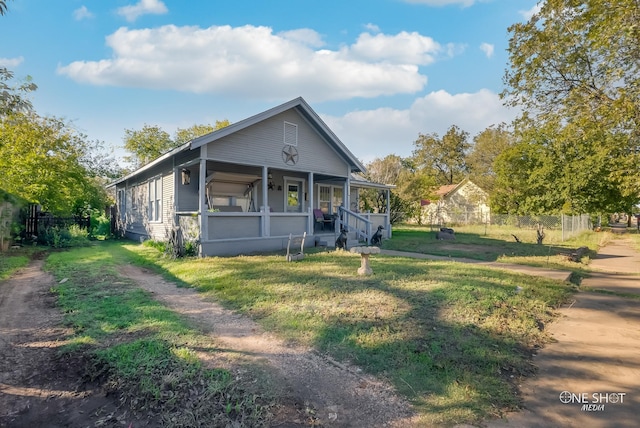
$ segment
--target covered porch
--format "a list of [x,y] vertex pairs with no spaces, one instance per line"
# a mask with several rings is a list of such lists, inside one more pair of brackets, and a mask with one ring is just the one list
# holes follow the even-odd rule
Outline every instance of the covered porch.
[[175,222],[183,231],[199,238],[201,255],[212,256],[273,251],[285,249],[290,234],[297,235],[307,234],[305,246],[313,246],[321,239],[330,242],[343,225],[359,232],[359,239],[367,241],[379,224],[389,231],[389,214],[358,213],[358,196],[363,184],[352,179],[350,174],[340,176],[297,171],[292,169],[236,164],[202,159],[193,161],[175,167],[174,172],[178,179],[175,195]]

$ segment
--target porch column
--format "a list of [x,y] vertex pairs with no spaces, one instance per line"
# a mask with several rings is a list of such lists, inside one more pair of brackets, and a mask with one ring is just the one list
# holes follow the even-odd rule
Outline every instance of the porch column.
[[308,218],[307,230],[307,234],[314,234],[314,217],[312,214],[315,207],[315,203],[314,188],[315,188],[314,181],[314,173],[309,171],[308,178],[308,206],[307,211],[309,215]]
[[385,228],[387,232],[387,237],[391,239],[391,235],[390,212],[390,189],[386,189],[386,194],[387,210],[386,208],[387,214]]
[[264,166],[262,168],[262,205],[261,209],[262,213],[262,227],[261,236],[266,237],[270,236],[270,211],[268,197],[268,167]]
[[207,146],[201,146],[201,156],[199,168],[199,200],[200,222],[200,241],[201,243],[199,251],[201,257],[204,256],[203,251],[202,242],[209,240],[208,229],[208,207],[206,197],[206,159],[202,154],[206,154],[205,147]]
[[344,196],[343,205],[347,210],[351,210],[350,199],[350,192],[351,188],[350,183],[351,182],[350,175],[350,171],[347,176],[346,180],[344,184],[343,193]]

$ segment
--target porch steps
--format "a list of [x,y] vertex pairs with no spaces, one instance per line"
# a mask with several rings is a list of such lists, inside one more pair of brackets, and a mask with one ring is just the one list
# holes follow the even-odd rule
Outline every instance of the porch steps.
[[[319,236],[315,238],[315,247],[328,247],[332,248],[335,247],[335,238],[332,236],[325,235],[323,236]],[[347,247],[350,248],[356,246],[363,244],[355,238],[355,233],[348,233]]]

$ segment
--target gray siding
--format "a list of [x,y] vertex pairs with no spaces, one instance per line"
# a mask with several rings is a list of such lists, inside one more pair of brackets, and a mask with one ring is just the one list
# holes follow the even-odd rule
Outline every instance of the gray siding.
[[[125,189],[126,199],[124,226],[126,235],[138,240],[138,237],[164,240],[168,232],[173,227],[174,219],[174,176],[172,166],[172,162],[169,160],[145,172],[118,185],[116,189]],[[162,193],[161,222],[149,222],[149,181],[160,176],[162,180]]]
[[195,212],[199,211],[199,164],[190,166],[188,168],[191,172],[191,180],[189,185],[183,185],[180,176],[181,170],[177,171],[178,176],[176,192],[176,211],[181,212]]
[[[207,145],[207,158],[227,162],[233,162],[248,165],[265,165],[277,168],[334,175],[344,177],[348,176],[348,165],[295,110],[290,110],[216,141]],[[298,145],[296,146],[299,156],[297,164],[292,166],[285,164],[282,157],[282,150],[284,146],[284,121],[298,125]]]
[[307,231],[308,219],[308,215],[304,215],[302,216],[298,215],[296,216],[274,216],[270,217],[270,228],[271,236],[288,236],[289,234],[300,235]]
[[214,215],[208,217],[208,228],[209,240],[219,239],[240,238],[259,238],[261,233],[261,218],[259,215],[243,216],[226,216]]

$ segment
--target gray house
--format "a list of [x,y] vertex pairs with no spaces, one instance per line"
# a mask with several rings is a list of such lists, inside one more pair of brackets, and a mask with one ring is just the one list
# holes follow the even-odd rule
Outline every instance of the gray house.
[[297,98],[279,106],[195,139],[171,151],[112,184],[116,192],[119,228],[126,237],[138,240],[147,239],[166,240],[174,229],[180,228],[185,238],[199,242],[199,254],[203,256],[243,254],[284,249],[290,234],[307,236],[306,245],[313,245],[323,239],[327,243],[344,225],[361,240],[368,241],[380,224],[390,237],[389,214],[358,213],[358,197],[360,189],[373,188],[385,193],[388,199],[390,186],[367,182],[357,178],[353,173],[364,172],[364,167],[302,98]]

